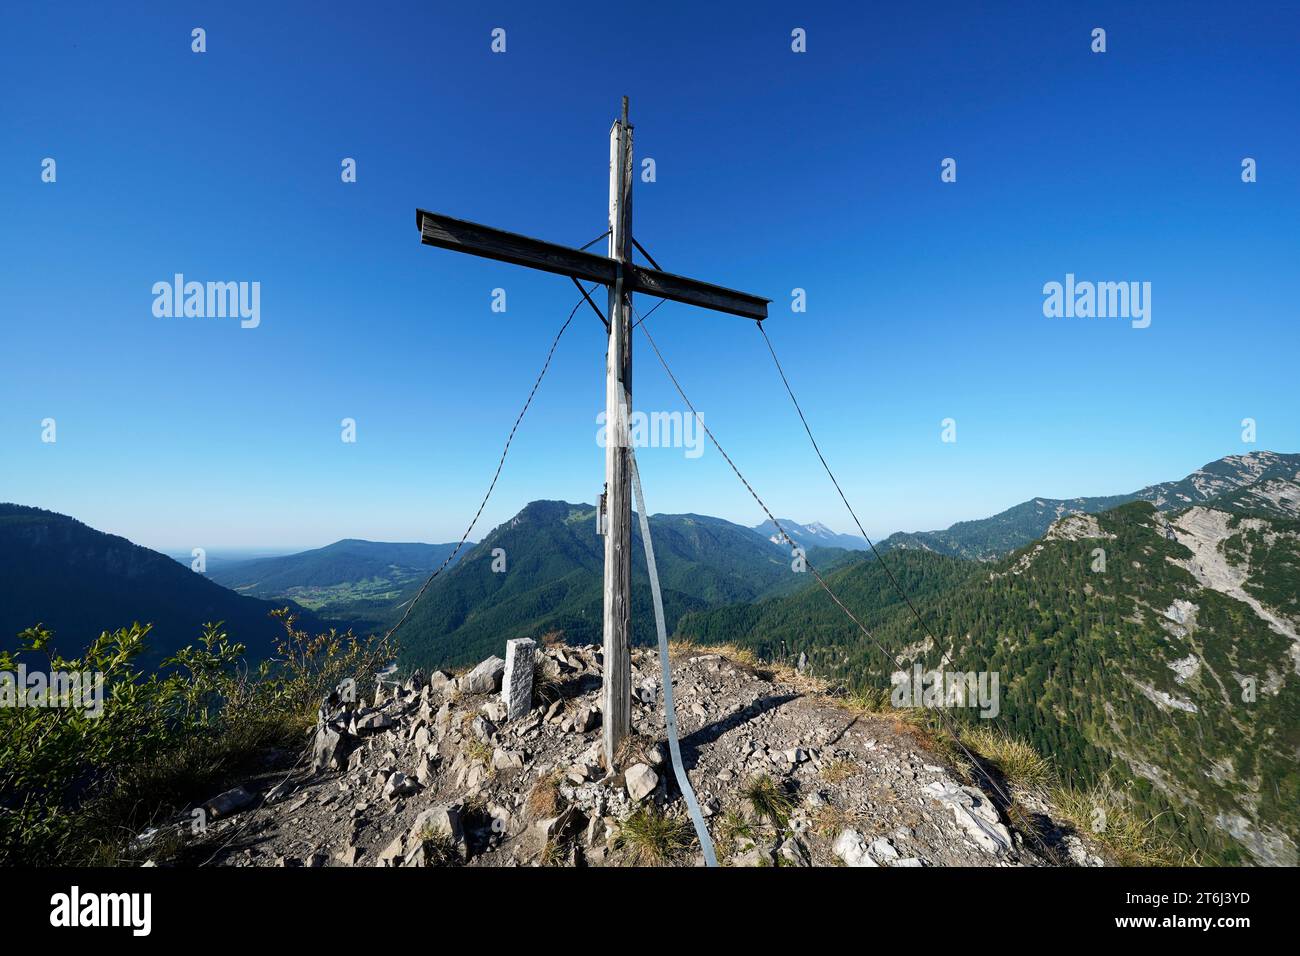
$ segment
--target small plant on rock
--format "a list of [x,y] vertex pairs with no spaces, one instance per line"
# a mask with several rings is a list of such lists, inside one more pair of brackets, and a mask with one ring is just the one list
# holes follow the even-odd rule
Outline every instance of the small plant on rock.
[[741,792],[742,797],[747,801],[755,817],[770,822],[783,830],[788,824],[790,814],[794,808],[794,802],[782,787],[765,774],[761,774],[747,781]]
[[753,825],[738,813],[733,810],[723,814],[715,830],[716,849],[720,858],[725,858],[733,855],[740,839],[753,839]]
[[534,658],[533,675],[533,705],[549,706],[563,697],[564,682],[554,661],[542,653]]
[[422,845],[425,857],[425,866],[444,867],[459,866],[462,862],[458,847],[452,839],[445,834],[435,831],[430,827],[426,827],[418,834],[418,838]]
[[493,753],[492,747],[487,744],[477,740],[470,740],[465,743],[464,751],[467,758],[474,761],[479,761],[484,763],[490,770]]
[[652,805],[647,805],[637,810],[622,823],[616,845],[627,854],[628,862],[637,866],[666,866],[678,860],[688,852],[694,842],[691,824],[688,819],[667,815]]

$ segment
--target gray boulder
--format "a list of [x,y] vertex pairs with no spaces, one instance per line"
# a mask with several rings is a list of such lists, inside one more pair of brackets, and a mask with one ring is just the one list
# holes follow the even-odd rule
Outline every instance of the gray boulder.
[[408,841],[413,844],[428,840],[441,839],[451,841],[463,859],[468,853],[462,824],[462,806],[458,802],[427,808],[417,816],[409,832]]
[[638,763],[629,768],[625,774],[625,782],[629,796],[634,801],[640,801],[653,792],[657,785],[659,780],[658,774],[646,764]]
[[347,765],[348,757],[352,749],[351,744],[354,738],[347,732],[338,730],[331,726],[327,725],[317,729],[313,742],[313,752],[312,767],[313,771],[342,769]]
[[501,687],[505,669],[505,661],[499,657],[493,656],[479,664],[461,679],[461,690],[468,694],[489,694],[498,691]]
[[873,857],[879,862],[887,862],[897,860],[900,855],[897,850],[887,838],[881,837],[872,842],[869,849]]
[[254,801],[254,797],[241,786],[227,791],[211,799],[205,806],[207,813],[214,818],[219,818],[231,815],[251,805]]
[[997,855],[1002,855],[1012,848],[1010,832],[1001,823],[997,812],[986,795],[974,787],[960,786],[954,783],[935,781],[924,788],[926,794],[939,803],[951,810],[957,823],[975,843],[988,852]]
[[868,846],[862,834],[855,829],[845,828],[838,836],[833,846],[833,851],[848,867],[877,867],[878,865],[868,852]]
[[384,785],[383,796],[390,801],[394,801],[400,798],[408,796],[418,791],[420,787],[416,781],[409,778],[402,772],[396,771],[390,775]]
[[394,721],[389,715],[381,711],[370,711],[356,720],[356,727],[358,734],[363,735],[377,733],[393,726]]

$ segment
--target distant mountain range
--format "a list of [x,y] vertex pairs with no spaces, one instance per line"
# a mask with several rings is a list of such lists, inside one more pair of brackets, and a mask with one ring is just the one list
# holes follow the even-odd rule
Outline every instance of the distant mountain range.
[[[437,579],[417,605],[400,635],[403,662],[412,666],[433,667],[471,662],[501,651],[504,640],[556,631],[573,643],[598,643],[602,638],[603,539],[596,534],[595,505],[537,500],[493,531],[454,568]],[[775,544],[753,530],[718,518],[690,515],[652,515],[649,520],[669,628],[687,611],[792,591],[804,585],[808,575],[794,571],[790,547]],[[654,639],[653,614],[639,526],[633,521],[633,639],[647,644]],[[808,552],[809,559],[828,568],[851,558],[847,551],[815,548]]]
[[[287,604],[240,596],[163,554],[91,528],[67,516],[27,506],[0,503],[0,648],[14,649],[17,633],[40,622],[55,632],[54,648],[66,656],[77,656],[98,634],[137,622],[154,624],[142,666],[154,666],[178,649],[198,641],[203,623],[221,621],[233,640],[246,644],[249,659],[260,660],[269,655],[283,627],[268,614]],[[302,625],[319,629],[322,623],[311,613],[301,614]]]
[[[90,528],[70,517],[9,503],[0,512],[0,647],[13,648],[18,631],[40,622],[56,631],[56,646],[68,655],[81,651],[97,634],[138,621],[155,625],[143,665],[148,668],[198,638],[203,622],[223,621],[232,638],[246,644],[250,661],[266,658],[282,628],[268,616],[274,607],[293,606],[303,625],[320,631],[331,625],[372,634],[394,623],[425,578],[455,549],[453,544],[390,543],[345,539],[325,547],[289,555],[217,563],[204,575],[171,557]],[[600,641],[603,540],[596,534],[594,506],[542,501],[532,503],[477,545],[467,545],[426,593],[400,635],[405,661],[431,666],[469,662],[493,651],[509,636],[560,631],[570,640]],[[650,518],[670,626],[685,612],[797,590],[807,577],[795,571],[789,547],[775,544],[753,530],[721,519],[695,515],[655,515]],[[639,528],[634,528],[634,635],[641,642],[653,641],[652,615]],[[811,545],[807,557],[827,570],[853,557],[850,552]],[[500,552],[506,571],[493,571]]]
[[219,572],[213,572],[210,577],[224,586],[258,596],[281,595],[293,588],[328,587],[390,576],[394,569],[428,574],[456,549],[454,544],[392,543],[350,539],[343,539],[327,546],[294,554],[225,563]]
[[[807,525],[798,523],[788,519],[779,519],[781,527],[794,543],[806,550],[813,547],[831,547],[849,550],[866,550],[868,546],[866,540],[859,536],[834,532],[818,521]],[[781,532],[770,519],[752,529],[777,544],[784,544]]]
[[1129,494],[1067,499],[1034,498],[988,518],[957,523],[942,531],[895,533],[877,544],[880,549],[918,548],[944,554],[979,560],[994,560],[1043,536],[1054,521],[1071,513],[1098,513],[1135,500],[1149,501],[1161,510],[1175,510],[1222,497],[1254,485],[1252,496],[1267,496],[1273,493],[1268,481],[1293,476],[1300,467],[1300,455],[1261,451],[1221,459],[1207,464],[1183,479],[1152,485]]
[[[1101,499],[1026,503],[1060,511],[1039,539],[996,560],[972,561],[925,548],[899,548],[883,556],[938,641],[932,641],[891,587],[878,561],[862,561],[828,576],[829,583],[872,633],[867,639],[817,586],[793,595],[686,614],[678,623],[678,637],[706,642],[730,642],[753,648],[762,658],[792,661],[804,653],[814,671],[862,689],[889,689],[894,654],[928,668],[999,673],[1003,705],[994,723],[1035,744],[1069,780],[1085,788],[1107,778],[1167,830],[1214,862],[1296,865],[1300,857],[1300,456],[1262,452],[1215,461],[1185,479],[1145,488],[1119,507],[1093,514]],[[979,557],[990,553],[996,534],[1014,535],[1013,522],[984,521]],[[1025,524],[1041,519],[1021,505]]]

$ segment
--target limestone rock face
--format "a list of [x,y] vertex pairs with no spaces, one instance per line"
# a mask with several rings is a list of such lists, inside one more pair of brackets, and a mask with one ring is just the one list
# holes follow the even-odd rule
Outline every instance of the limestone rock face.
[[972,787],[965,787],[949,782],[932,782],[925,789],[929,796],[951,810],[957,823],[976,844],[990,853],[1002,855],[1012,848],[1011,834],[1001,823],[997,812],[985,794]]
[[311,768],[315,771],[344,769],[357,741],[350,729],[354,721],[353,686],[345,682],[334,689],[322,702],[318,710],[315,736],[312,745],[313,756]]
[[351,736],[344,731],[340,731],[328,726],[318,728],[314,740],[312,770],[340,769],[347,759],[348,748],[347,739]]
[[855,830],[846,828],[840,833],[833,846],[833,851],[848,867],[877,867],[878,865],[868,852],[868,846],[862,834]]

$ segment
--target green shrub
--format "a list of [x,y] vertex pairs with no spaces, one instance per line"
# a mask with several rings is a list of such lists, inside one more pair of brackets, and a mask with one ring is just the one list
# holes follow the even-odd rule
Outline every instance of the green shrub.
[[243,661],[244,645],[231,642],[219,624],[205,624],[198,644],[180,650],[154,673],[142,674],[134,663],[146,647],[150,626],[138,624],[101,634],[79,658],[66,658],[54,651],[51,632],[39,625],[20,633],[17,652],[0,652],[0,671],[14,672],[21,662],[30,671],[102,674],[103,711],[97,715],[71,707],[0,707],[0,865],[101,864],[129,861],[133,836],[196,801],[206,799],[250,770],[260,769],[269,750],[302,748],[321,697],[345,678],[357,679],[359,693],[368,690],[375,670],[392,656],[383,642],[334,632],[313,636],[296,628],[289,611],[276,612],[285,629],[272,658],[251,669]]

